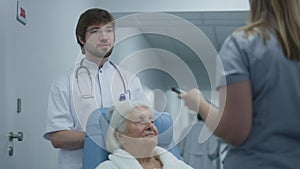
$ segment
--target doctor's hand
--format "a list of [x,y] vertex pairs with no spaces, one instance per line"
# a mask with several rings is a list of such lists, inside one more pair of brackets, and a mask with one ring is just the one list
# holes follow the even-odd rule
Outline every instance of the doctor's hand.
[[201,102],[205,100],[201,91],[195,88],[191,90],[186,93],[179,94],[178,97],[183,100],[184,100],[186,106],[191,110],[196,111],[194,112],[199,112],[199,107],[201,103]]

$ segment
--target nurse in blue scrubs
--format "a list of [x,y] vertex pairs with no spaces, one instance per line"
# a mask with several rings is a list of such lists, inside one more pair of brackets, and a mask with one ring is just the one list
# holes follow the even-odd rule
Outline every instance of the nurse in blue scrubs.
[[[219,54],[224,69],[221,73],[225,76],[226,83],[218,82],[219,99],[220,107],[217,109],[211,106],[204,98],[200,90],[196,89],[192,89],[187,93],[179,95],[190,109],[199,112],[202,117],[215,134],[230,144],[229,150],[224,162],[224,169],[298,169],[300,165],[300,81],[300,0],[250,0],[250,21],[246,26],[236,31],[226,39]],[[215,124],[215,119],[220,119],[219,123]]]

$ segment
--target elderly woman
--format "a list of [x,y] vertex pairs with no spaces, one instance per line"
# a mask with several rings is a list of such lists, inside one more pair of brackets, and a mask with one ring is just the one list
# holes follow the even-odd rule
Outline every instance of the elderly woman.
[[157,146],[158,140],[158,131],[154,123],[154,119],[151,108],[142,103],[128,101],[124,101],[116,105],[112,113],[110,123],[110,127],[107,133],[107,141],[106,146],[108,151],[113,152],[109,156],[110,159],[100,164],[96,169],[159,169],[172,169],[176,168],[185,169],[189,169],[193,168],[189,166],[182,161],[178,160],[175,156],[166,150]]

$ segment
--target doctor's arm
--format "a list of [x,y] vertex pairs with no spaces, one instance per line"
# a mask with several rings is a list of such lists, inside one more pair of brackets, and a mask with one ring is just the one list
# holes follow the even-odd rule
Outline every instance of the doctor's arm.
[[69,150],[74,150],[78,149],[83,148],[85,136],[85,132],[81,132],[69,130],[60,130],[62,131],[58,131],[50,133],[50,138],[52,145],[56,148],[66,149]]
[[50,140],[53,146],[53,147],[62,149],[73,150],[82,148],[83,146],[85,136],[85,132],[80,132],[71,130],[74,125],[73,116],[72,118],[70,105],[70,88],[67,86],[70,86],[68,78],[62,78],[62,79],[54,81],[51,87],[48,102],[47,128],[47,132]]
[[[214,134],[223,139],[229,143],[233,145],[238,146],[244,142],[248,136],[251,130],[252,126],[253,106],[251,86],[250,81],[246,80],[241,82],[235,83],[228,86],[220,87],[219,92],[220,99],[219,101],[220,105],[219,110],[206,101],[199,89],[193,89],[187,93],[178,96],[185,101],[185,103],[190,109],[200,113],[201,117],[205,120],[206,125],[212,130]],[[217,125],[217,128],[213,127]],[[208,115],[210,116],[208,119]]]

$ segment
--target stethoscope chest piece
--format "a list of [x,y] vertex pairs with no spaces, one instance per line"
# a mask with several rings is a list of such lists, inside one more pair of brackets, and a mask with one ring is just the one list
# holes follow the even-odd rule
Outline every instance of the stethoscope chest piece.
[[119,101],[123,101],[126,100],[126,95],[125,94],[121,94],[119,98]]

